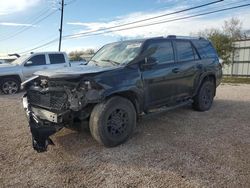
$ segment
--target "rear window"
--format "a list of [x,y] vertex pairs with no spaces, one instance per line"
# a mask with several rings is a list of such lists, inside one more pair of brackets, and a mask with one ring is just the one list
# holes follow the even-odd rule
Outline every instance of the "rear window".
[[209,41],[203,40],[195,40],[193,41],[192,41],[197,50],[200,55],[201,58],[214,58],[218,57],[216,52],[212,45]]
[[65,63],[65,59],[63,54],[49,54],[50,64],[60,64]]

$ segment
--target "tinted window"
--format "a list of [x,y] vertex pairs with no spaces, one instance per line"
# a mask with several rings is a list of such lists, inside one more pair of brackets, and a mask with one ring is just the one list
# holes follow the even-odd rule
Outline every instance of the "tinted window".
[[202,58],[212,58],[217,57],[217,54],[215,50],[209,41],[203,40],[194,40],[193,43],[201,57]]
[[49,54],[50,64],[60,64],[65,63],[65,59],[63,54]]
[[152,58],[159,64],[169,63],[173,63],[174,61],[174,55],[172,45],[170,41],[166,41],[162,42],[157,42],[153,43],[148,46],[148,51],[151,51],[152,49],[153,54],[150,55],[150,58]]
[[25,66],[33,66],[46,65],[46,62],[45,55],[36,55],[32,57],[27,61],[30,62],[28,61],[33,62],[31,64],[27,64],[26,62]]
[[187,61],[194,60],[194,56],[192,46],[190,42],[186,41],[176,41],[177,58],[177,61]]

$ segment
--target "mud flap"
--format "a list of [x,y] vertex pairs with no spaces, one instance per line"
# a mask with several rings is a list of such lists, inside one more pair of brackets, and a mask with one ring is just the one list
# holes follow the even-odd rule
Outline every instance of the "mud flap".
[[48,144],[49,145],[54,145],[53,141],[48,137],[54,134],[61,129],[55,126],[51,125],[50,124],[46,125],[42,122],[41,121],[37,121],[33,116],[31,116],[29,122],[31,132],[32,136],[32,140],[33,148],[39,153],[47,151]]

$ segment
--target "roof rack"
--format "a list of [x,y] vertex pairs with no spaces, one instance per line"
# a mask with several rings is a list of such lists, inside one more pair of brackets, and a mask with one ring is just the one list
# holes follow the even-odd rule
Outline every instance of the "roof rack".
[[206,38],[200,37],[186,36],[180,36],[172,35],[168,35],[167,38],[181,39],[197,39],[202,40],[200,39],[204,39]]

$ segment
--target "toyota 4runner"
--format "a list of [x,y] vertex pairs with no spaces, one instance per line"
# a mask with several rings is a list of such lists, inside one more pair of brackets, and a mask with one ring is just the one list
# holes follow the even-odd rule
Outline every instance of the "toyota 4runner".
[[64,127],[81,126],[87,124],[94,139],[100,143],[108,147],[116,146],[126,141],[131,135],[135,128],[138,117],[160,107],[174,108],[191,102],[194,109],[200,111],[205,111],[210,109],[216,92],[216,88],[220,83],[222,72],[217,53],[209,41],[203,38],[197,38],[169,36],[164,38],[164,37],[125,41],[108,44],[101,48],[88,63],[87,65],[80,67],[70,67],[59,70],[47,71],[42,71],[35,73],[36,76],[26,81],[21,85],[26,89],[26,93],[23,98],[23,104],[27,114],[32,135],[33,147],[39,152],[46,151],[48,145],[53,143],[49,137]]

